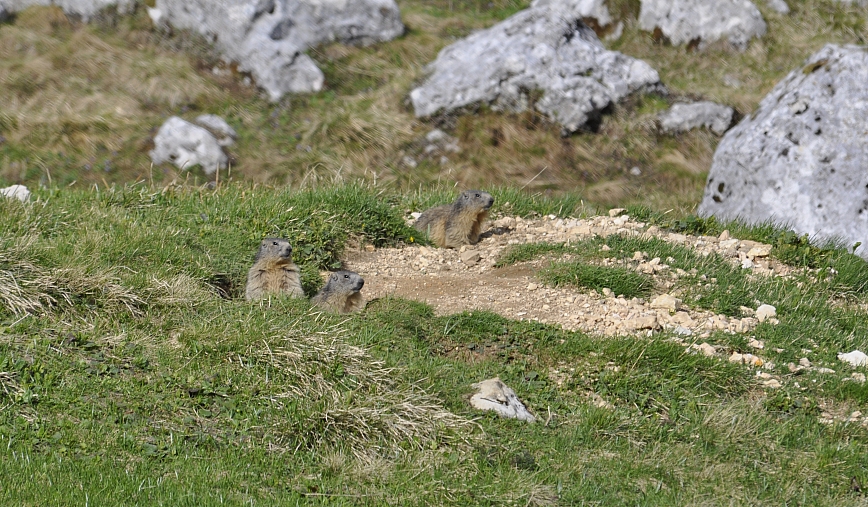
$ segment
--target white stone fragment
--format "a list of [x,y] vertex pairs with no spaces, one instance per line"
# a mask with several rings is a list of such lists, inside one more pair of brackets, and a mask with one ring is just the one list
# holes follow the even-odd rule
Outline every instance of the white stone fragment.
[[470,398],[470,404],[475,408],[482,410],[494,410],[504,417],[513,418],[529,422],[534,422],[535,418],[527,409],[517,396],[515,392],[507,386],[497,377],[494,377],[471,385],[479,391]]
[[0,194],[8,198],[18,199],[22,202],[26,202],[29,200],[31,193],[24,185],[17,184],[4,188],[0,189]]
[[848,353],[841,353],[837,355],[838,359],[843,362],[847,363],[855,367],[868,365],[868,355],[858,350],[854,350]]

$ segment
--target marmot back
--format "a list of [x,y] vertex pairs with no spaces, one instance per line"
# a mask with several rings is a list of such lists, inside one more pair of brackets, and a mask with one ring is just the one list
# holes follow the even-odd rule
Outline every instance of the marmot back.
[[312,299],[313,303],[326,309],[340,313],[349,313],[363,309],[366,303],[360,292],[364,284],[363,278],[355,272],[344,270],[340,270],[331,273],[324,287]]
[[253,265],[248,272],[245,296],[247,300],[259,299],[269,294],[287,294],[294,297],[304,297],[300,276],[300,268],[291,260],[292,247],[286,239],[278,238],[265,238],[261,242]]
[[477,190],[469,190],[462,193],[456,201],[449,205],[443,205],[428,209],[421,214],[414,225],[416,229],[427,234],[430,240],[439,247],[450,248],[456,248],[462,245],[473,244],[478,242],[483,223],[494,200],[490,193]]

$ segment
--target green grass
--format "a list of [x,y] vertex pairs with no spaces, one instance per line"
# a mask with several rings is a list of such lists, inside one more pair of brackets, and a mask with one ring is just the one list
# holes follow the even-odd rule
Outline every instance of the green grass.
[[554,286],[571,285],[584,289],[590,289],[602,293],[604,288],[610,289],[617,295],[622,295],[627,298],[642,297],[647,296],[653,288],[653,283],[649,277],[624,268],[588,265],[576,262],[561,262],[553,264],[540,272],[539,277],[546,283]]
[[[274,298],[259,305],[239,298],[239,286],[261,235],[301,235],[322,249],[303,260],[313,273],[341,251],[336,246],[351,237],[384,245],[406,240],[404,198],[361,186],[331,187],[304,193],[231,185],[212,189],[127,187],[108,190],[38,189],[31,204],[0,201],[0,296],[0,473],[8,479],[0,491],[0,504],[114,505],[119,497],[137,505],[314,504],[572,505],[584,503],[662,505],[703,503],[857,505],[864,499],[850,491],[850,478],[868,479],[864,458],[868,431],[857,424],[820,425],[817,414],[831,406],[865,410],[865,386],[844,380],[851,370],[835,365],[835,353],[868,346],[864,314],[851,305],[829,305],[834,285],[829,279],[812,285],[735,278],[718,258],[698,258],[682,246],[616,236],[564,247],[530,246],[515,261],[551,253],[575,255],[574,259],[629,258],[634,250],[673,257],[672,264],[745,284],[745,298],[763,298],[778,306],[780,325],[761,324],[753,334],[767,344],[762,356],[777,363],[780,374],[809,347],[814,363],[834,365],[838,374],[805,373],[776,392],[760,389],[750,368],[687,352],[664,333],[646,337],[602,338],[478,311],[438,316],[425,304],[393,298],[375,300],[361,315],[320,315],[304,300]],[[497,375],[515,389],[540,420],[531,426],[469,409],[470,383]],[[745,346],[746,336],[716,334],[706,341],[735,351]],[[215,287],[215,273],[236,284],[226,299]],[[714,308],[714,288],[697,292]],[[513,201],[531,210],[538,197]],[[30,296],[34,306],[9,303]],[[595,396],[611,404],[611,409],[594,405]],[[418,196],[435,202],[441,193]]]

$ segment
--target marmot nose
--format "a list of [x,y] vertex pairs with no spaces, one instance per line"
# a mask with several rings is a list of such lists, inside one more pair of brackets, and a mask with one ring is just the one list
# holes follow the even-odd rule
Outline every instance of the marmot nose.
[[365,283],[363,279],[358,281],[358,289],[359,289],[363,288],[364,284]]

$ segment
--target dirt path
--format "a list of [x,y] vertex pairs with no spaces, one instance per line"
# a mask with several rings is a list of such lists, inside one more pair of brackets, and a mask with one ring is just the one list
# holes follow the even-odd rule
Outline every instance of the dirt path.
[[[715,329],[744,333],[749,331],[758,323],[755,317],[733,318],[683,306],[677,299],[677,294],[660,291],[646,300],[634,298],[629,300],[606,291],[602,294],[571,288],[553,288],[542,285],[534,274],[551,261],[543,259],[496,269],[494,264],[505,249],[514,244],[540,242],[562,243],[611,234],[645,234],[694,247],[699,252],[717,252],[761,275],[788,274],[787,267],[768,260],[769,247],[755,242],[730,239],[725,232],[721,238],[687,236],[660,231],[622,215],[593,217],[585,220],[545,218],[534,220],[506,217],[494,222],[478,244],[458,250],[413,246],[396,249],[368,249],[348,254],[347,267],[360,273],[366,280],[364,292],[368,299],[390,295],[426,302],[440,315],[476,309],[490,310],[508,318],[558,324],[567,329],[607,335],[645,333],[661,329],[675,329],[679,334],[706,337]],[[670,289],[678,278],[688,274],[670,269],[665,260],[649,259],[639,252],[630,263],[636,270],[654,276],[657,288]]]

